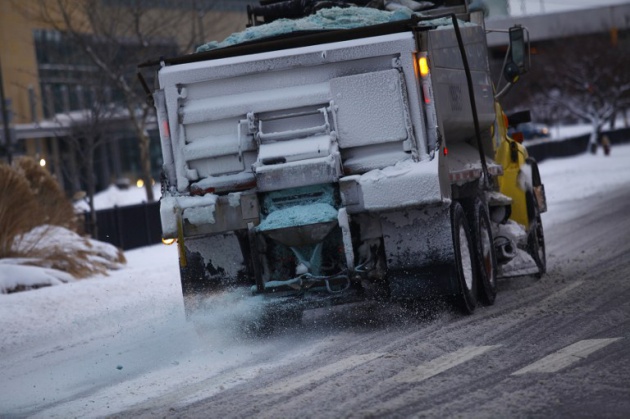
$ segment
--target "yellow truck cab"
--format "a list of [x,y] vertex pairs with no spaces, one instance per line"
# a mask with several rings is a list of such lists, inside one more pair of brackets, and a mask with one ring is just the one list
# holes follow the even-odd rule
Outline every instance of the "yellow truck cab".
[[[529,156],[526,148],[522,144],[522,134],[517,132],[513,134],[514,139],[508,135],[509,119],[503,111],[498,101],[495,106],[497,117],[494,129],[495,161],[503,167],[503,175],[497,177],[498,184],[500,193],[511,199],[509,219],[523,227],[527,234],[527,242],[525,247],[537,266],[536,275],[542,275],[546,270],[546,260],[543,230],[540,214],[546,211],[546,197],[536,161]],[[528,112],[521,114],[514,118],[519,120],[528,119]]]

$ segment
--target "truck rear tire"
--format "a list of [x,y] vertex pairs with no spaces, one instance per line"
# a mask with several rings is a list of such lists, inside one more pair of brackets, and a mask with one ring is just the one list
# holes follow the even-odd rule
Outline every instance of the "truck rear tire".
[[483,304],[490,305],[494,304],[497,292],[497,263],[493,243],[493,239],[489,214],[486,204],[479,198],[475,198],[469,212],[469,221],[472,227],[472,232],[476,261],[475,266],[479,282],[479,298]]
[[469,314],[473,313],[477,305],[477,271],[475,268],[475,254],[471,234],[466,215],[462,206],[459,202],[454,201],[451,207],[451,215],[452,237],[454,251],[455,273],[456,278],[453,278],[459,289],[455,297],[455,303],[464,313]]

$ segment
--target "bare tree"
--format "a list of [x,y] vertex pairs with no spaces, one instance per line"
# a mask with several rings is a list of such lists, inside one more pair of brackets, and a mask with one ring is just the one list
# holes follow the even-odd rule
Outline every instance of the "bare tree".
[[96,224],[96,212],[94,204],[94,198],[96,191],[95,159],[98,149],[107,145],[110,140],[107,121],[111,121],[114,117],[120,117],[120,109],[107,102],[108,90],[101,85],[96,85],[91,89],[92,99],[87,107],[78,111],[60,114],[56,116],[59,124],[69,129],[57,137],[66,143],[72,155],[69,157],[78,164],[73,165],[83,176],[86,198],[89,209],[88,227],[90,235],[97,237]]
[[201,28],[211,25],[216,17],[207,12],[213,8],[213,1],[191,0],[165,2],[165,8],[159,9],[150,0],[120,1],[86,0],[32,0],[25,3],[14,1],[15,7],[19,7],[32,18],[58,31],[68,38],[101,74],[107,77],[108,83],[116,93],[113,99],[124,109],[139,142],[141,171],[149,203],[154,201],[151,172],[150,141],[147,129],[151,109],[146,100],[146,95],[136,79],[136,67],[139,63],[158,57],[190,52],[193,47],[207,41],[201,38],[207,33]]
[[531,91],[530,104],[533,108],[563,110],[576,118],[590,122],[592,129],[590,143],[595,146],[603,127],[611,118],[628,105],[627,99],[630,94],[630,73],[626,70],[630,62],[630,51],[627,44],[612,45],[608,36],[593,36],[586,37],[564,38],[540,48],[541,54],[529,77]]

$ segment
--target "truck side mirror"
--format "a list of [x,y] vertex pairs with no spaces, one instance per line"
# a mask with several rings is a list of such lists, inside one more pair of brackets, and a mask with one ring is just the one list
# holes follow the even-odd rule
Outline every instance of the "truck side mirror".
[[509,29],[509,54],[506,60],[505,66],[503,70],[504,76],[508,82],[513,83],[517,81],[519,76],[525,73],[529,70],[529,55],[527,45],[525,38],[525,30],[522,26],[518,25]]

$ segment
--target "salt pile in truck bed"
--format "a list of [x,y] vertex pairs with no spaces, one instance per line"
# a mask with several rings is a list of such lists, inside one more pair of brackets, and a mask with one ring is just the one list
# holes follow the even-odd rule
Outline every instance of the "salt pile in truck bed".
[[296,20],[280,19],[264,25],[251,27],[243,31],[235,33],[221,42],[213,41],[198,47],[197,52],[202,52],[267,38],[271,38],[296,32],[350,29],[410,19],[412,11],[408,9],[390,12],[369,8],[360,8],[356,7],[344,8],[323,9],[312,15]]

